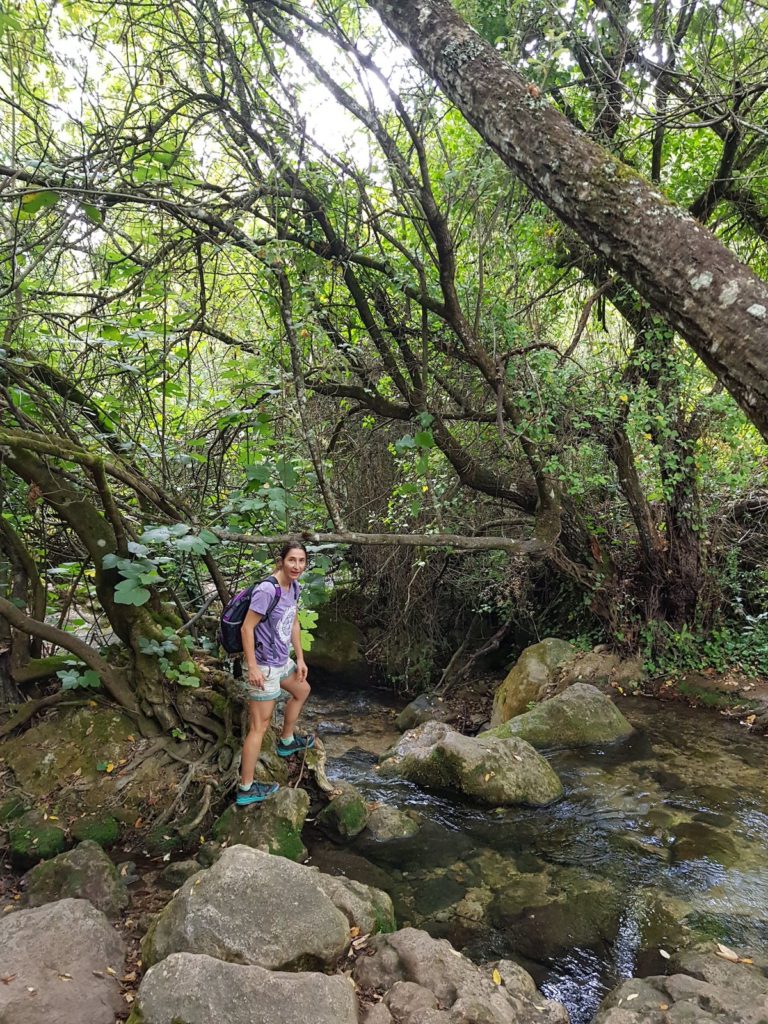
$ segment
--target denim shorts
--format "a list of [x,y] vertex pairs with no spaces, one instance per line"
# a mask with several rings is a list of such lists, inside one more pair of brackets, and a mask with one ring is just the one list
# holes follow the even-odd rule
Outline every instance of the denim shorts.
[[[282,682],[296,671],[296,663],[290,658],[281,666],[270,666],[258,665],[264,678],[264,689],[253,688],[248,684],[247,677],[239,680],[238,691],[241,698],[247,701],[255,701],[260,702],[277,700],[281,693],[280,687]],[[243,671],[247,671],[245,665]]]

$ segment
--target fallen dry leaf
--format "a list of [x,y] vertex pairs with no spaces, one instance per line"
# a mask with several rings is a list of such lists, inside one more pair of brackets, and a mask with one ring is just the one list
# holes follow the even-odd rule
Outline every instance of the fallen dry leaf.
[[634,993],[627,996],[627,1002],[631,1001],[637,998],[638,998],[638,993]]
[[[106,972],[112,976],[116,976],[116,972],[114,968],[108,966],[105,968]],[[94,973],[96,973],[95,970]]]
[[10,974],[0,977],[0,981],[4,984],[7,985],[16,978],[16,973]]
[[360,935],[360,928],[356,926],[355,926],[350,929],[350,933],[352,937],[353,938],[354,938]]
[[131,983],[136,981],[137,975],[136,971],[131,971],[120,980],[124,983]]
[[669,1004],[664,1003],[660,1003],[659,1005],[659,1009],[663,1011],[665,1011],[669,1009]]
[[128,993],[124,993],[124,998],[126,1002],[130,1004],[134,1001],[135,997],[133,993],[127,992]]
[[72,975],[65,972],[63,972],[58,974],[59,980],[67,981],[71,981],[72,979]]
[[717,943],[716,955],[731,962],[739,962],[740,958],[738,954],[728,947],[720,943]]

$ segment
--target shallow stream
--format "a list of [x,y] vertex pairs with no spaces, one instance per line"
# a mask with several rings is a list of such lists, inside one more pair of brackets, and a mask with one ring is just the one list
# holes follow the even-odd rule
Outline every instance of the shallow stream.
[[624,745],[585,751],[556,751],[546,754],[565,785],[566,798],[546,809],[483,808],[423,791],[410,783],[379,779],[376,769],[377,756],[397,738],[394,704],[376,690],[315,689],[306,725],[318,729],[328,751],[328,776],[352,782],[369,799],[419,813],[424,823],[413,837],[381,843],[359,840],[347,847],[335,847],[318,835],[311,847],[312,864],[386,889],[394,900],[399,926],[412,925],[446,938],[476,961],[513,956],[531,972],[546,994],[567,1004],[573,1024],[589,1022],[603,996],[621,977],[664,972],[665,953],[705,935],[736,946],[768,950],[768,743],[715,714],[638,698],[623,700],[621,708],[638,732]]

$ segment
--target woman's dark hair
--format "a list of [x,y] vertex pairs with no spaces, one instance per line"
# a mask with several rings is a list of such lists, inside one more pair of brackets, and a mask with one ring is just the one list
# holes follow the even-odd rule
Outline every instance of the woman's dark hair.
[[281,561],[285,559],[292,549],[301,549],[308,558],[307,547],[299,540],[292,540],[284,544],[280,550],[279,554],[279,558]]

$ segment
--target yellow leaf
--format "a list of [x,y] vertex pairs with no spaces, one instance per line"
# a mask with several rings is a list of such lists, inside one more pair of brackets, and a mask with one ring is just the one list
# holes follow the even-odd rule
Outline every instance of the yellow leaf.
[[53,815],[49,815],[48,818],[48,820],[53,821],[59,821],[58,816]]
[[360,928],[356,926],[355,926],[350,929],[350,935],[354,938],[360,935]]
[[490,773],[486,773],[484,777],[484,781],[486,782],[489,781],[490,777],[491,777]]
[[494,984],[498,985],[502,985],[502,978],[497,968],[494,968],[492,975],[492,979]]
[[660,1003],[659,1005],[659,1009],[663,1011],[665,1011],[669,1009],[669,1004],[664,1003]]
[[619,400],[623,402],[628,402],[628,398],[627,394],[622,394],[619,396]]
[[130,742],[134,742],[135,741],[135,737],[133,734],[129,734],[126,739]]
[[109,773],[113,772],[115,767],[114,763],[111,762],[106,765],[105,772]]

